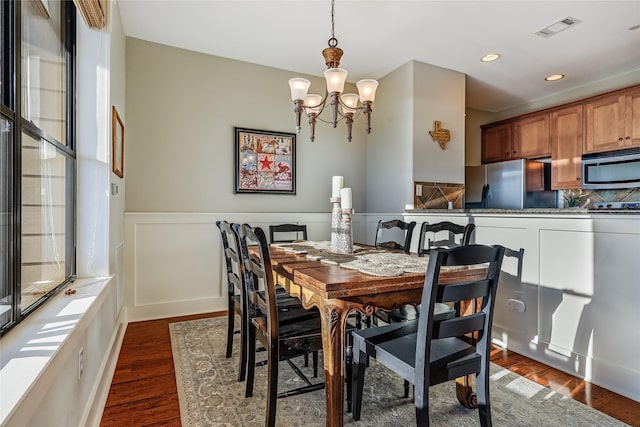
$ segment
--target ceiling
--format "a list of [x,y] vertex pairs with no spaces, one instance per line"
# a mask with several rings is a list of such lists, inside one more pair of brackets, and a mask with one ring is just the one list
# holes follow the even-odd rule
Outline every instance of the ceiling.
[[[399,1],[335,0],[335,35],[344,51],[341,66],[349,71],[348,81],[354,82],[363,78],[379,79],[407,62],[414,60],[458,71],[467,74],[467,107],[498,112],[552,95],[640,69],[640,29],[630,29],[640,25],[640,0],[622,1]],[[289,70],[293,78],[299,73],[321,76],[325,67],[321,53],[331,35],[331,4],[329,0],[301,0],[289,1],[199,0],[118,0],[125,36],[223,57]],[[582,21],[548,39],[533,33],[569,16]],[[500,53],[501,59],[484,64],[480,58],[487,53]],[[555,82],[545,82],[544,77],[556,73],[566,74],[565,78]],[[282,90],[289,90],[285,81]]]

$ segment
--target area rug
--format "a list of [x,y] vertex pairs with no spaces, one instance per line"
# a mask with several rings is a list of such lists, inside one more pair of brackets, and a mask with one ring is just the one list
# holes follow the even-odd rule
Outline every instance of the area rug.
[[[169,324],[180,406],[182,427],[228,426],[241,427],[264,426],[267,376],[265,366],[257,367],[253,398],[244,398],[245,384],[237,382],[239,335],[235,337],[233,357],[225,358],[227,319],[220,317]],[[498,426],[623,426],[627,425],[604,414],[493,364],[491,368],[491,397],[493,425]],[[345,410],[345,425],[367,426],[415,425],[415,413],[412,399],[403,398],[403,380],[372,359],[366,371],[361,421],[354,422]],[[277,426],[289,427],[298,426],[312,427],[325,425],[325,391],[320,391],[279,399],[277,403]],[[480,426],[477,410],[466,409],[457,402],[454,382],[430,387],[430,408],[431,426]],[[280,392],[303,384],[287,363],[281,362],[278,384]],[[311,378],[311,367],[305,368],[302,360],[297,360],[297,365]],[[266,353],[258,353],[257,359],[264,358]]]

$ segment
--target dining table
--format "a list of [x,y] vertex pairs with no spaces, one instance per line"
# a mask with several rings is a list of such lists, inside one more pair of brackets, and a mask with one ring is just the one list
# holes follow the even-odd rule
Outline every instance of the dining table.
[[[336,427],[343,426],[344,401],[344,370],[347,318],[351,312],[359,312],[369,317],[379,310],[389,310],[407,304],[418,305],[421,299],[426,270],[398,273],[397,269],[391,276],[384,275],[385,265],[379,262],[380,272],[366,273],[354,268],[345,268],[349,263],[349,256],[357,258],[359,253],[368,254],[374,251],[393,251],[376,249],[365,245],[356,245],[353,254],[334,254],[325,259],[320,256],[310,256],[305,250],[297,250],[295,245],[272,244],[269,251],[275,282],[287,290],[289,294],[298,298],[306,309],[318,308],[321,320],[326,398],[326,426]],[[486,276],[486,267],[474,268],[442,268],[439,283],[444,284],[468,280],[474,280]],[[477,406],[470,376],[456,380],[456,395],[461,404],[470,408]],[[461,311],[473,310],[474,303],[470,304]],[[401,253],[407,257],[418,256]]]

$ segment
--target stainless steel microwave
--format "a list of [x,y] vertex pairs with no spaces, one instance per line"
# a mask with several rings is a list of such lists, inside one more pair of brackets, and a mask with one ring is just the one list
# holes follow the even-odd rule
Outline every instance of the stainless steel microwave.
[[602,189],[635,188],[640,187],[640,150],[630,151],[626,150],[623,152],[617,152],[607,153],[589,156],[584,156],[582,160],[582,189]]

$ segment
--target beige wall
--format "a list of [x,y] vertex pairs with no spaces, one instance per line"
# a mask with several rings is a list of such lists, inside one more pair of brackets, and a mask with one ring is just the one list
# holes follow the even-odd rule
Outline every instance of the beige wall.
[[[355,210],[363,212],[365,203],[365,136],[361,119],[354,125],[353,142],[347,143],[345,123],[339,123],[337,130],[324,123],[318,122],[315,143],[310,143],[307,121],[303,118],[303,129],[297,140],[297,195],[233,194],[233,126],[288,132],[294,132],[293,104],[289,95],[288,79],[297,76],[293,72],[197,53],[131,38],[126,39],[126,99],[127,111],[125,155],[127,186],[125,211],[134,212],[330,212],[331,175],[344,175],[345,185],[353,188]],[[324,93],[324,78],[305,76],[312,81],[310,93]],[[318,71],[322,72],[323,64],[319,60]]]
[[[456,183],[464,183],[465,127],[465,75],[455,71],[419,62],[414,62],[413,94],[414,98],[413,123],[413,181]],[[438,142],[434,141],[428,132],[434,129],[434,121],[440,121],[442,127],[450,131],[450,140],[443,151]]]
[[413,97],[412,93],[413,69],[413,63],[407,63],[381,79],[373,108],[372,125],[372,131],[367,140],[367,199],[366,212],[402,212],[411,199],[409,195],[412,189],[412,143]]
[[[431,65],[413,61],[400,67],[382,78],[374,109],[375,127],[367,141],[367,212],[403,212],[406,206],[413,204],[413,181],[464,182],[464,135],[465,79],[463,74]],[[444,151],[438,143],[433,141],[428,133],[433,127],[435,119],[441,121],[443,127],[451,131],[451,140]]]
[[480,126],[489,122],[493,119],[493,114],[488,112],[469,108],[466,110],[465,131],[466,138],[465,147],[465,166],[477,166],[481,164],[481,131]]

